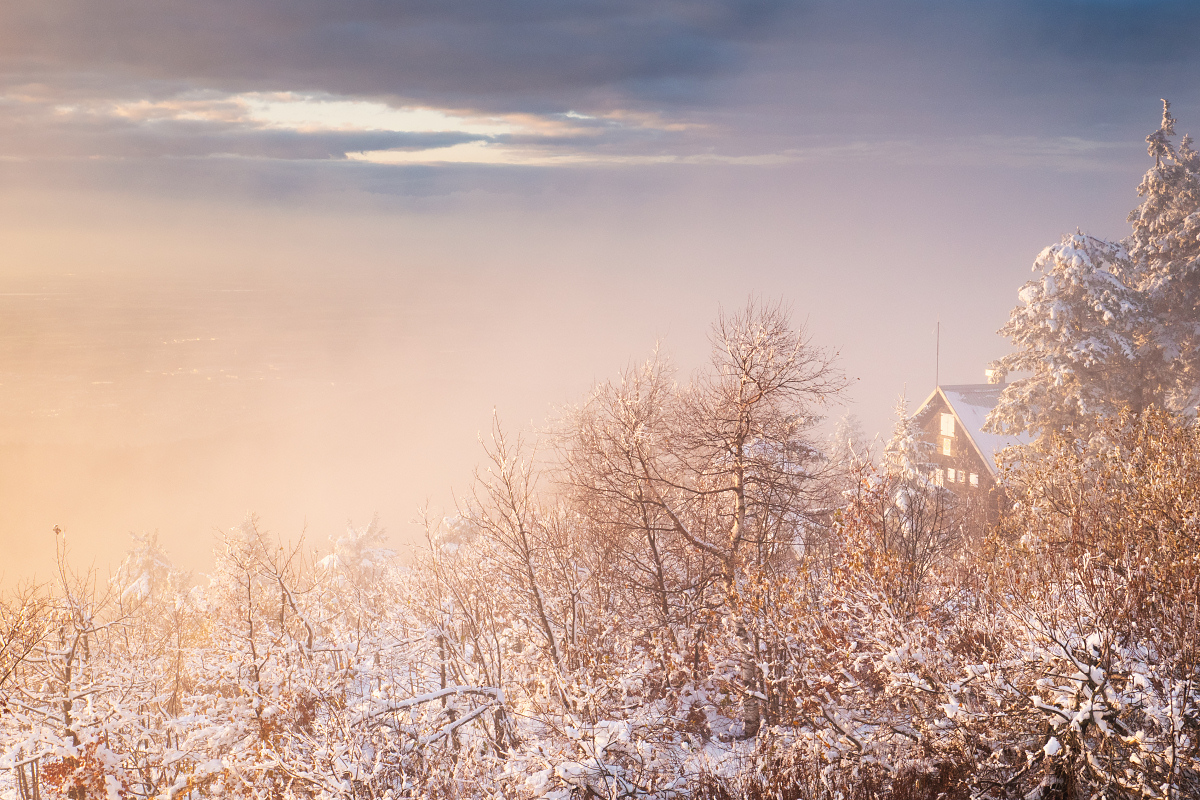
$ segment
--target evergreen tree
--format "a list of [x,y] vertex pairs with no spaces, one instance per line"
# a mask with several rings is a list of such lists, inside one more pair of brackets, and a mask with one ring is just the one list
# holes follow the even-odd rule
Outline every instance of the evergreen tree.
[[907,398],[902,394],[897,400],[894,410],[896,420],[893,429],[893,434],[885,446],[883,458],[883,472],[908,482],[923,483],[930,480],[935,467],[932,457],[934,448],[932,443],[923,435],[915,418],[909,415]]
[[1192,409],[1197,405],[1200,380],[1200,199],[1200,155],[1192,147],[1191,137],[1183,136],[1177,149],[1172,143],[1175,121],[1170,112],[1170,104],[1164,100],[1163,117],[1159,130],[1147,137],[1149,154],[1155,158],[1155,166],[1147,172],[1137,190],[1143,201],[1129,216],[1133,229],[1125,244],[1138,266],[1138,287],[1152,316],[1148,337],[1157,351],[1150,371],[1160,378],[1151,385],[1162,405],[1176,409]]
[[1077,232],[1041,252],[1032,267],[1038,276],[1019,291],[1021,301],[1001,332],[1017,349],[992,365],[1003,375],[1014,371],[1031,373],[1007,386],[989,420],[990,431],[1009,433],[1083,432],[1098,416],[1108,416],[1127,408],[1138,412],[1152,405],[1178,411],[1194,411],[1200,401],[1200,157],[1186,135],[1174,146],[1175,121],[1165,100],[1161,127],[1147,138],[1154,163],[1137,188],[1143,202],[1130,215],[1131,235],[1116,243]]
[[1147,335],[1145,311],[1140,293],[1126,282],[1136,271],[1122,246],[1077,233],[1042,251],[1033,265],[1039,277],[1026,283],[1019,294],[1023,304],[1015,308],[1002,331],[1018,348],[992,365],[1003,373],[1028,372],[1033,374],[1009,384],[989,419],[993,430],[1015,433],[1073,429],[1090,416],[1144,405],[1143,348]]
[[837,422],[829,440],[826,457],[831,470],[831,488],[837,495],[853,490],[859,481],[864,470],[873,463],[873,443],[866,438],[860,419],[854,413],[846,412]]

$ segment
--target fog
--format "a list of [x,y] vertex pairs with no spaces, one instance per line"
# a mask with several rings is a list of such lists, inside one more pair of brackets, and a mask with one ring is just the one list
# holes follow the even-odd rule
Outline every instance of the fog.
[[399,547],[420,541],[417,512],[453,513],[455,493],[467,490],[494,412],[508,429],[534,431],[660,342],[686,376],[707,353],[706,330],[718,312],[754,296],[786,303],[817,345],[838,351],[852,388],[828,417],[856,413],[868,435],[887,432],[896,396],[920,402],[935,382],[975,382],[1006,346],[997,336],[1036,253],[1077,228],[1105,237],[1122,237],[1163,95],[1173,99],[1182,134],[1200,122],[1193,80],[1200,15],[1185,3],[748,2],[546,4],[532,0],[501,9],[477,2],[292,4],[253,0],[234,6],[126,0],[112,6],[17,1],[0,7],[0,581],[48,577],[59,525],[77,561],[107,573],[134,533],[155,532],[181,566],[206,570],[214,535],[256,512],[269,530],[318,543],[377,514]]
[[[306,190],[266,202],[249,190],[174,192],[163,174],[120,192],[82,180],[54,192],[19,184],[3,195],[0,309],[0,509],[5,581],[49,577],[57,524],[65,531],[75,561],[106,572],[126,550],[131,532],[155,532],[179,564],[201,571],[210,563],[214,535],[255,512],[272,532],[317,543],[377,514],[400,548],[420,541],[417,512],[449,513],[469,482],[494,411],[508,429],[534,431],[660,342],[686,376],[708,352],[707,329],[718,312],[756,296],[785,301],[817,345],[838,351],[853,388],[829,417],[855,413],[869,435],[889,429],[892,403],[901,391],[918,403],[934,385],[934,325],[941,320],[941,381],[974,383],[1005,345],[996,335],[1037,251],[1080,223],[1103,235],[1120,235],[1141,164],[1135,142],[1127,159],[1084,171],[1034,164],[1018,169],[867,163],[795,166],[528,171],[514,179],[487,171],[416,194],[340,191],[334,199]],[[463,192],[461,181],[485,187]]]

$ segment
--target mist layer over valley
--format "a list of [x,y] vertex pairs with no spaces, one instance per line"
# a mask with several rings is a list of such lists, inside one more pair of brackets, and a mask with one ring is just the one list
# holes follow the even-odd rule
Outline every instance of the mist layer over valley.
[[[1136,147],[1107,169],[1060,174],[1035,164],[1018,170],[941,167],[932,193],[926,166],[879,171],[879,162],[780,167],[659,168],[653,173],[464,171],[436,177],[433,196],[340,194],[340,205],[307,194],[324,190],[315,174],[300,173],[298,192],[267,204],[246,188],[210,196],[193,185],[184,199],[169,200],[165,185],[116,194],[85,185],[60,195],[22,194],[20,169],[2,202],[3,273],[0,277],[0,425],[4,438],[0,515],[7,523],[4,581],[50,574],[53,525],[62,526],[81,560],[106,568],[120,560],[131,534],[158,531],[165,547],[191,569],[207,566],[214,535],[255,512],[272,531],[325,543],[351,520],[364,525],[376,512],[399,546],[420,538],[409,522],[424,504],[449,512],[482,454],[478,441],[495,411],[514,427],[541,428],[598,382],[646,356],[660,340],[686,371],[704,362],[706,329],[717,309],[736,307],[752,294],[785,299],[824,343],[839,350],[854,384],[844,398],[871,434],[887,432],[894,398],[903,389],[918,400],[934,382],[935,320],[942,319],[941,368],[945,380],[977,382],[987,361],[1004,351],[996,335],[1033,253],[1073,218],[1096,218],[1117,231],[1128,203],[1112,186],[1128,187],[1141,168]],[[975,219],[992,217],[1018,193],[1024,200],[1020,216],[980,250]],[[396,172],[397,189],[415,190],[413,173]],[[972,303],[945,304],[947,290],[969,293]],[[1067,203],[1056,191],[1066,182],[1078,189]],[[932,262],[919,243],[941,242]],[[463,192],[466,180],[489,190]]]

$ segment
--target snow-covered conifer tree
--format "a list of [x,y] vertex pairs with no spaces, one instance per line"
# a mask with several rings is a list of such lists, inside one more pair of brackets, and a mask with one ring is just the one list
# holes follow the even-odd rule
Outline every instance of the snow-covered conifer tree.
[[886,472],[908,480],[927,479],[931,473],[933,446],[922,434],[916,421],[909,413],[907,398],[903,394],[898,398],[894,411],[896,418],[891,439],[886,443],[884,451],[884,467]]
[[1018,349],[994,364],[1003,372],[1031,372],[1007,387],[989,420],[994,429],[1006,432],[1072,430],[1091,414],[1109,414],[1126,407],[1140,408],[1153,398],[1148,390],[1147,315],[1140,293],[1128,283],[1136,270],[1123,247],[1086,234],[1073,234],[1041,252],[1032,267],[1039,277],[1026,283],[1019,293],[1023,304],[1014,309],[1002,332]]
[[358,529],[349,524],[343,536],[333,539],[333,551],[318,561],[318,565],[343,580],[359,585],[379,576],[391,563],[395,556],[395,551],[386,547],[387,537],[377,518],[373,518],[366,528]]
[[862,471],[874,461],[871,441],[867,440],[860,419],[854,414],[848,411],[838,421],[830,438],[826,457],[833,471],[833,483],[836,490],[843,493],[852,490]]
[[132,534],[136,546],[128,552],[126,559],[119,568],[113,580],[123,604],[135,605],[157,593],[165,587],[174,573],[174,569],[168,555],[159,547],[157,533],[143,535]]
[[1151,336],[1157,350],[1155,366],[1162,365],[1165,375],[1156,387],[1164,405],[1176,409],[1194,409],[1200,399],[1200,205],[1200,154],[1193,150],[1191,137],[1183,136],[1177,149],[1171,142],[1175,121],[1170,112],[1170,104],[1164,100],[1163,119],[1159,130],[1147,138],[1149,154],[1155,158],[1155,166],[1147,172],[1138,188],[1143,201],[1129,216],[1133,229],[1125,244],[1138,266],[1139,288],[1153,317]]
[[1033,265],[1039,276],[1020,289],[1021,302],[1001,331],[1018,349],[994,364],[1001,372],[1032,372],[1006,388],[989,421],[992,430],[1011,433],[1077,430],[1085,420],[1129,408],[1138,411],[1155,404],[1172,410],[1194,410],[1200,402],[1200,208],[1200,158],[1186,135],[1174,146],[1175,121],[1165,100],[1161,127],[1147,138],[1155,163],[1137,188],[1143,202],[1130,215],[1132,234],[1117,243],[1078,233],[1042,251]]

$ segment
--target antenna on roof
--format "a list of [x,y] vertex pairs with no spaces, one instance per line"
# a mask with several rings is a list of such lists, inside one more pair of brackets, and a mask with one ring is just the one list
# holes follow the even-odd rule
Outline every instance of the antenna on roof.
[[936,329],[935,360],[935,389],[940,383],[940,318],[938,318]]

